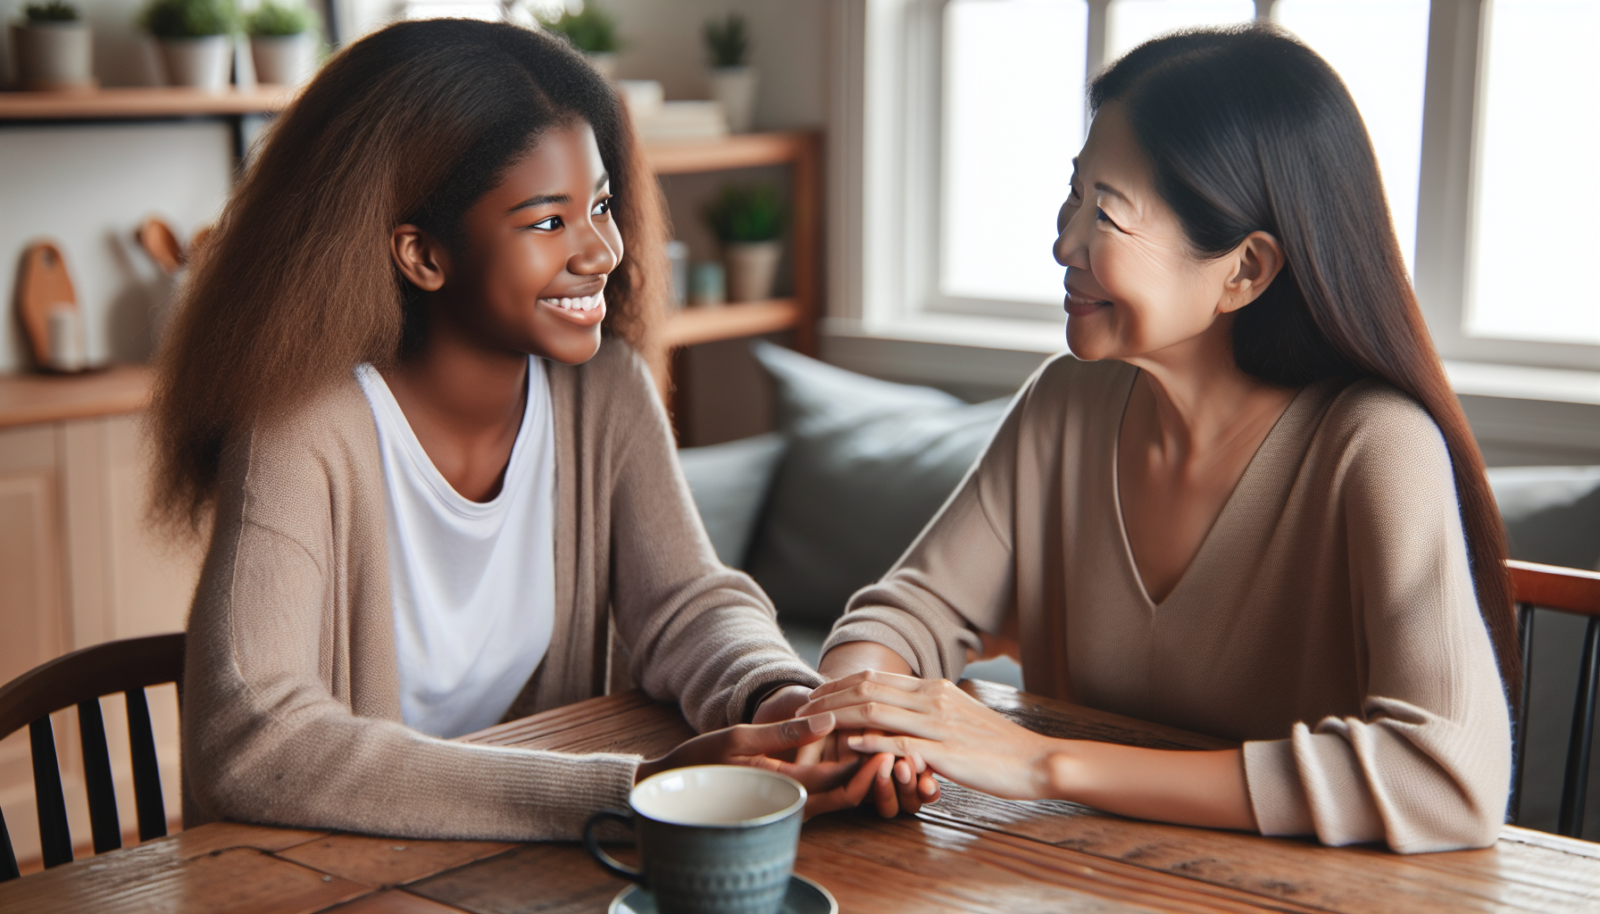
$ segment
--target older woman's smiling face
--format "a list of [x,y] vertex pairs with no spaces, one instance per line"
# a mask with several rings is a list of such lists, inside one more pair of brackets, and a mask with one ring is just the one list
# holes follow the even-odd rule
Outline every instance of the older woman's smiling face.
[[1240,300],[1232,285],[1241,264],[1235,255],[1203,260],[1194,253],[1177,215],[1156,192],[1153,170],[1119,105],[1112,101],[1099,110],[1075,166],[1071,195],[1060,211],[1054,256],[1066,269],[1067,340],[1074,355],[1087,360],[1113,359],[1138,361],[1200,337],[1215,325],[1219,317],[1248,303],[1255,295]]

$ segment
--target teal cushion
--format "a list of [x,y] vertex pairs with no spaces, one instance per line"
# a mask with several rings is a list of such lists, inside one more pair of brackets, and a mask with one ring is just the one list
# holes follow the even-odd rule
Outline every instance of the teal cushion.
[[840,614],[852,593],[884,575],[946,500],[984,448],[1007,409],[1007,398],[973,405],[933,388],[891,383],[852,373],[761,341],[753,346],[756,357],[777,383],[779,421],[789,441],[751,547],[747,568],[772,598],[784,620],[827,626]]

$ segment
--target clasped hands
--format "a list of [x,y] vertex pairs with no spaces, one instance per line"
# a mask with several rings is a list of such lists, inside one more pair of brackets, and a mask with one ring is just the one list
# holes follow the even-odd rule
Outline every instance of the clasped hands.
[[732,763],[765,768],[797,778],[809,791],[806,816],[862,804],[870,795],[878,812],[886,817],[916,810],[939,797],[935,773],[996,796],[1018,798],[1041,796],[1048,774],[1040,764],[1049,753],[1041,738],[992,711],[946,680],[930,680],[869,669],[828,683],[813,691],[797,685],[781,689],[763,701],[752,723],[709,733],[685,742],[663,758],[640,765],[640,779],[656,771],[693,764]]

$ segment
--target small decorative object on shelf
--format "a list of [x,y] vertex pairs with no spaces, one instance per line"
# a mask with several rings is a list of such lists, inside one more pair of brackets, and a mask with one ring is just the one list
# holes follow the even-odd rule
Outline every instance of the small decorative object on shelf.
[[143,25],[158,41],[169,84],[215,92],[225,89],[229,83],[233,49],[231,35],[236,18],[231,0],[152,0],[143,17]]
[[92,33],[75,6],[60,0],[27,4],[24,10],[24,21],[11,26],[19,82],[22,89],[36,91],[83,91],[93,89],[96,84],[92,74]]
[[609,81],[615,80],[616,54],[620,47],[615,18],[605,11],[593,0],[587,0],[579,12],[564,11],[557,17],[541,17],[539,21],[545,30],[564,36],[573,47],[584,53],[596,70]]
[[705,218],[723,247],[723,259],[727,274],[727,299],[733,303],[771,299],[782,254],[781,236],[787,217],[785,205],[776,187],[770,184],[726,185],[705,211]]
[[263,0],[260,4],[245,17],[245,29],[250,38],[251,55],[257,80],[261,83],[294,86],[306,81],[315,71],[317,44],[312,11],[300,0]]
[[695,307],[718,307],[727,301],[724,267],[721,263],[711,261],[692,264],[691,275],[689,304]]
[[758,79],[756,70],[747,64],[748,44],[745,19],[739,13],[731,12],[723,19],[710,19],[705,24],[703,33],[710,60],[710,79],[712,95],[722,108],[732,131],[738,134],[751,131]]
[[689,297],[689,249],[686,243],[677,239],[667,241],[666,248],[672,274],[672,308],[676,309],[684,307]]

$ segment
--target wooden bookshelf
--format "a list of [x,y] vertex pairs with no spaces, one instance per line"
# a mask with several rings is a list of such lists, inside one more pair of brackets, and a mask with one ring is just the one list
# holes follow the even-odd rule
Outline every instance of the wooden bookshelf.
[[722,306],[689,308],[674,313],[669,317],[664,335],[667,347],[671,349],[724,340],[748,337],[798,328],[804,316],[803,308],[793,298],[769,301],[731,304]]
[[671,350],[707,342],[747,337],[785,330],[794,330],[797,349],[808,354],[816,354],[816,321],[820,312],[821,136],[813,131],[733,135],[713,140],[646,143],[644,150],[646,159],[657,176],[698,173],[787,164],[791,170],[791,253],[794,279],[794,297],[775,301],[733,304],[711,308],[689,308],[672,313],[667,322],[664,344]]
[[284,109],[294,98],[296,89],[279,86],[265,86],[249,89],[232,88],[219,92],[173,87],[120,87],[77,92],[0,92],[0,121],[19,121],[126,120],[229,116],[275,113]]

